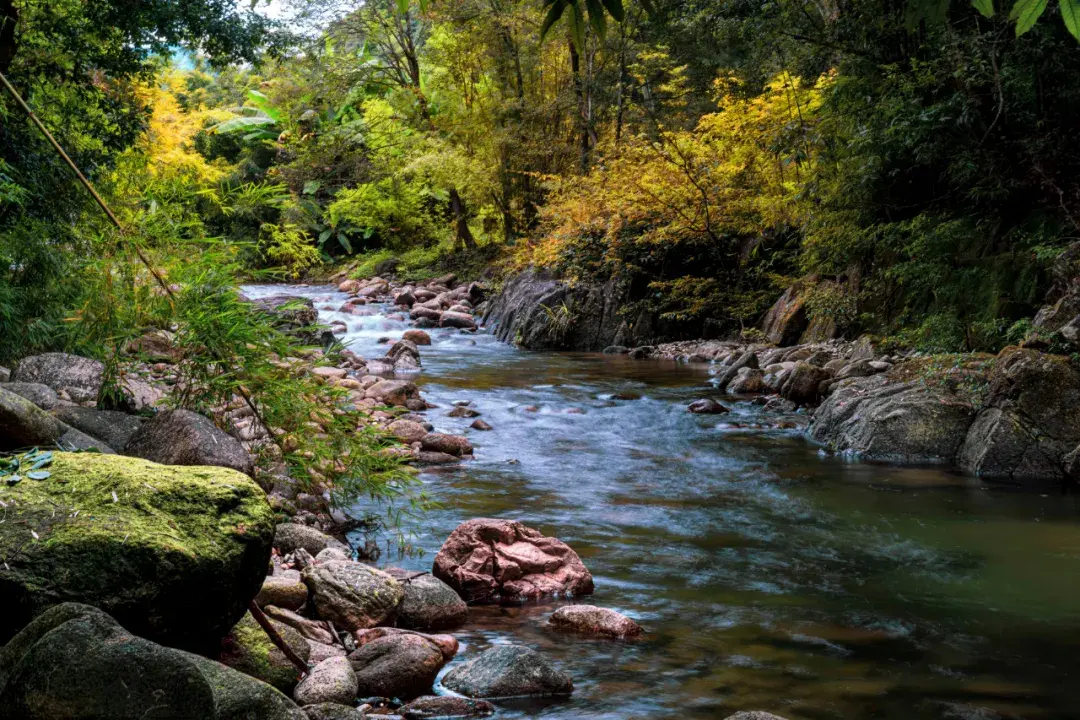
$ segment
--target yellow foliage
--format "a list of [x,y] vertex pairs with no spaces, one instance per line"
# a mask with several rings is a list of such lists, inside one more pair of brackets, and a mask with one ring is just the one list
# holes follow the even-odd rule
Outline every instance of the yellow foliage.
[[196,181],[213,182],[222,178],[225,173],[223,169],[209,162],[194,149],[192,141],[196,134],[210,124],[227,119],[230,113],[220,110],[197,110],[186,112],[182,110],[173,91],[173,87],[181,87],[183,82],[180,73],[173,70],[161,78],[160,84],[144,89],[152,112],[143,150],[151,157],[150,172],[156,176],[187,176]]
[[717,81],[718,111],[704,116],[693,131],[667,130],[632,137],[618,148],[607,148],[606,156],[587,176],[551,181],[551,202],[542,210],[540,239],[519,246],[515,264],[561,265],[569,271],[597,272],[636,254],[649,253],[648,246],[692,243],[738,244],[745,237],[763,234],[777,228],[802,226],[811,209],[798,193],[816,158],[816,123],[825,88],[832,76],[824,76],[813,86],[785,73],[774,78],[761,94],[748,99],[738,94],[738,84],[727,77]]

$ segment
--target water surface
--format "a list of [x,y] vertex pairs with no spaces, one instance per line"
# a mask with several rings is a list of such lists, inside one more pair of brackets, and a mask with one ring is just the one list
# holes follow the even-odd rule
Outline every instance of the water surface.
[[[576,690],[571,700],[504,705],[499,718],[721,718],[737,710],[762,709],[791,718],[1080,718],[1080,508],[1074,495],[990,485],[947,472],[846,462],[823,454],[793,430],[774,427],[806,418],[769,416],[747,399],[717,396],[733,410],[728,416],[694,416],[684,409],[694,398],[714,396],[707,368],[588,354],[523,352],[498,342],[491,335],[432,329],[433,347],[422,348],[424,371],[416,379],[427,399],[441,407],[427,414],[438,430],[468,435],[476,448],[476,460],[422,475],[427,491],[444,504],[414,529],[425,556],[391,562],[424,571],[452,528],[470,517],[514,518],[571,544],[595,576],[596,592],[587,602],[619,610],[643,624],[649,635],[636,643],[590,639],[552,631],[544,623],[556,604],[472,609],[471,622],[456,634],[464,647],[455,662],[466,661],[494,643],[524,643],[541,650],[574,678]],[[376,307],[368,318],[332,313],[346,297],[324,287],[292,290],[319,299],[323,321],[345,320],[349,346],[364,357],[380,357],[379,337],[398,337],[408,325]],[[456,400],[468,400],[495,429],[486,433],[466,429],[471,420],[445,417]]]

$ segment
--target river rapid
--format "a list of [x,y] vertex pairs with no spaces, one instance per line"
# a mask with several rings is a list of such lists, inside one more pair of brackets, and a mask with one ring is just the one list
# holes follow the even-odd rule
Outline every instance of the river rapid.
[[[646,639],[629,642],[585,638],[553,631],[545,623],[557,603],[470,609],[470,624],[455,633],[463,645],[455,664],[496,643],[525,643],[539,650],[572,676],[577,689],[569,700],[502,704],[499,718],[720,718],[739,710],[764,709],[789,718],[1080,718],[1080,506],[1075,495],[992,485],[939,470],[908,469],[851,462],[828,456],[804,440],[800,431],[775,427],[807,418],[767,416],[749,398],[719,397],[732,414],[700,417],[685,410],[691,400],[712,395],[708,368],[589,354],[521,352],[487,334],[429,329],[434,345],[421,348],[423,372],[414,379],[437,409],[426,413],[437,430],[470,436],[476,460],[423,473],[424,489],[443,505],[412,526],[422,557],[383,557],[382,563],[427,571],[441,543],[460,522],[475,517],[514,518],[572,545],[595,576],[596,594],[583,601],[624,612],[646,627]],[[368,359],[383,355],[379,337],[399,337],[408,324],[385,317],[392,310],[374,305],[368,318],[335,313],[347,296],[324,287],[245,287],[249,297],[288,292],[315,298],[323,323],[341,319],[349,326],[344,343]],[[470,420],[445,417],[457,400],[470,400],[494,431],[468,431]]]

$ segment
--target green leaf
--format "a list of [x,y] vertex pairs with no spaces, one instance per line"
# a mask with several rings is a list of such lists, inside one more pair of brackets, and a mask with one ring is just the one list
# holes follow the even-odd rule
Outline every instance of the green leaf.
[[333,230],[329,229],[320,233],[318,241],[320,245],[326,242],[333,234]]
[[993,0],[971,0],[974,7],[986,18],[992,18],[995,12],[993,2]]
[[353,248],[349,240],[343,233],[339,233],[337,237],[340,244],[345,249],[347,253],[352,254],[353,252]]
[[1016,36],[1018,37],[1031,29],[1047,7],[1048,0],[1017,0],[1012,9],[1009,18],[1016,21]]
[[211,127],[216,134],[226,134],[235,133],[243,131],[250,131],[252,128],[263,127],[275,124],[274,119],[267,117],[238,117],[217,124]]
[[579,52],[583,52],[585,48],[585,39],[586,25],[584,16],[580,3],[574,0],[570,0],[571,10],[570,23],[571,37],[572,41]]
[[306,195],[316,194],[323,184],[318,180],[309,180],[304,183],[302,192]]
[[26,477],[33,480],[45,480],[51,476],[51,472],[43,470],[37,470],[26,473]]
[[585,0],[589,23],[593,30],[599,38],[603,39],[606,35],[607,24],[606,19],[606,9],[600,0]]
[[625,18],[625,13],[622,0],[602,0],[603,5],[614,19],[618,22],[623,22]]
[[268,97],[264,94],[256,90],[248,90],[248,96],[254,105],[267,116],[271,118],[278,123],[282,118],[280,111],[275,108]]
[[540,31],[541,42],[543,40],[550,29],[562,16],[567,6],[567,0],[551,0]]
[[1067,29],[1077,40],[1080,40],[1080,0],[1059,0],[1060,10]]
[[407,13],[409,8],[409,0],[397,0],[396,4],[397,10],[400,15],[403,15]]

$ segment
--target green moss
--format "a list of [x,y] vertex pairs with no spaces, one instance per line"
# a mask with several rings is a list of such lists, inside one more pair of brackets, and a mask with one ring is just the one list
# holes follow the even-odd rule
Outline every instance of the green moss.
[[[290,695],[299,681],[297,669],[274,644],[250,613],[246,613],[231,631],[223,646],[221,661],[232,668],[263,681]],[[305,661],[310,657],[310,645],[295,629],[271,619],[272,624],[288,645]]]
[[262,491],[250,478],[226,468],[165,466],[138,459],[112,455],[56,453],[46,480],[25,479],[14,487],[0,486],[0,592],[12,610],[0,617],[0,643],[42,610],[65,601],[81,602],[105,609],[132,632],[165,644],[204,651],[215,646],[243,614],[264,578],[274,531],[273,513]]
[[43,481],[24,480],[14,487],[0,487],[0,498],[7,506],[8,529],[0,535],[0,562],[21,551],[29,543],[41,543],[50,546],[102,537],[111,541],[121,536],[123,544],[132,548],[150,544],[194,557],[216,557],[224,551],[222,539],[273,523],[272,514],[265,502],[250,502],[264,492],[243,474],[227,468],[163,466],[136,458],[80,453],[56,453],[49,478]]

